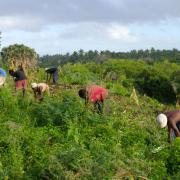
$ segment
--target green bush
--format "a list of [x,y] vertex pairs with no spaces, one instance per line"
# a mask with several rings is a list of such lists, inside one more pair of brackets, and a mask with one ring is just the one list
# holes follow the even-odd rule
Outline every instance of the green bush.
[[136,80],[136,86],[139,91],[143,94],[145,94],[149,96],[158,100],[163,103],[175,103],[176,101],[176,95],[172,86],[171,82],[165,77],[159,73],[153,70],[154,69],[148,69],[150,70],[145,70],[140,74]]
[[123,96],[127,96],[131,94],[130,93],[126,88],[119,84],[111,83],[107,83],[106,86],[112,93]]
[[177,139],[173,142],[172,147],[171,145],[169,152],[170,150],[169,156],[167,160],[166,166],[167,168],[167,172],[174,178],[172,179],[176,179],[176,177],[179,177],[180,173],[179,171],[180,167],[180,138],[175,138]]
[[32,109],[31,112],[33,116],[32,117],[34,120],[36,125],[39,126],[45,126],[51,124],[56,126],[65,127],[66,123],[70,120],[75,118],[80,115],[82,111],[80,110],[81,104],[80,105],[76,97],[67,95],[65,95],[62,100],[53,98],[47,98],[45,101],[40,104],[39,103],[35,103],[32,105]]

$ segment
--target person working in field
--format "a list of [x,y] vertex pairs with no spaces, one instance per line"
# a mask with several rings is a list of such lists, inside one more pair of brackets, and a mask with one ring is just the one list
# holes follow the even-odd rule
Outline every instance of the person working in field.
[[31,83],[31,87],[34,92],[34,97],[39,100],[42,101],[43,99],[43,93],[46,92],[49,94],[49,86],[45,83],[37,83],[39,84],[35,83]]
[[51,80],[52,76],[53,78],[53,82],[56,86],[58,83],[58,68],[54,67],[55,68],[45,68],[45,72],[47,73],[47,79],[46,80],[47,82]]
[[25,90],[27,85],[27,79],[23,69],[22,66],[18,66],[18,69],[15,71],[11,69],[10,71],[9,69],[9,74],[14,78],[15,84],[15,90],[22,89],[23,96],[23,98],[25,94]]
[[7,75],[5,70],[1,68],[0,69],[0,87],[4,85],[6,78]]
[[159,114],[156,119],[158,123],[161,128],[166,128],[164,127],[168,126],[168,139],[170,143],[175,137],[180,137],[180,110],[174,110],[176,111],[171,111]]
[[78,92],[80,97],[84,99],[85,99],[85,104],[89,103],[87,102],[92,102],[94,105],[95,111],[99,112],[97,113],[102,113],[103,111],[103,106],[105,98],[107,98],[108,94],[108,90],[100,86],[96,85],[91,85],[79,90],[79,92]]

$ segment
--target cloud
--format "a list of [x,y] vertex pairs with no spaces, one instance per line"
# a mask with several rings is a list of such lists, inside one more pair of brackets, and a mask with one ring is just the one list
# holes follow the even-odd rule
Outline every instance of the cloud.
[[[84,0],[44,0],[33,0],[29,1],[19,0],[3,0],[0,5],[0,17],[1,19],[5,18],[6,22],[3,25],[4,28],[11,28],[17,27],[21,29],[28,30],[40,29],[53,24],[61,24],[89,22],[104,23],[109,23],[114,22],[125,25],[135,23],[157,22],[171,18],[176,18],[180,17],[180,13],[179,9],[180,5],[180,0],[150,0],[152,1],[144,0]],[[13,19],[15,16],[15,21]]]
[[35,31],[39,30],[40,26],[43,24],[40,19],[32,17],[28,17],[12,16],[0,16],[0,28],[1,28],[0,30],[8,31],[21,29],[24,30],[31,31]]
[[29,1],[21,0],[2,0],[0,4],[0,31],[2,31],[2,46],[6,46],[15,43],[23,43],[35,48],[40,54],[51,53],[58,53],[71,51],[81,49],[81,48],[86,50],[93,49],[102,50],[106,49],[118,51],[143,48],[156,47],[160,47],[164,48],[169,47],[176,48],[180,47],[179,31],[180,25],[180,13],[179,9],[180,5],[180,0],[107,0],[33,0]]
[[[138,41],[138,37],[132,34],[127,26],[123,26],[116,23],[104,23],[100,24],[96,23],[78,23],[76,24],[70,24],[67,26],[65,26],[65,29],[60,32],[59,37],[59,38],[64,39],[70,40],[83,39],[87,41],[92,41],[96,40],[97,41],[101,41],[104,39],[106,39],[110,41],[119,41],[127,43],[133,43]],[[62,25],[61,28],[59,27],[58,29],[62,29]]]
[[127,28],[128,27],[122,26],[116,24],[114,25],[113,25],[107,28],[107,31],[110,37],[115,40],[120,40],[126,42],[137,42],[138,40],[139,39],[135,36],[131,35],[129,29]]
[[[104,38],[108,35],[107,34],[106,29],[109,24],[103,24],[95,23],[89,22],[91,23],[82,22],[80,23],[74,23],[66,25],[64,25],[64,29],[60,32],[59,37],[63,39],[79,39],[79,38],[87,40],[93,40],[95,38],[97,40]],[[62,25],[61,28],[62,29]]]

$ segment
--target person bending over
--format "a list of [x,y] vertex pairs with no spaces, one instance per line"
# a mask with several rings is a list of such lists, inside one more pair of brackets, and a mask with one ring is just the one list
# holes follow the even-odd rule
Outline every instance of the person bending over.
[[43,95],[46,91],[49,95],[49,86],[45,83],[31,83],[31,87],[34,93],[34,97],[37,99],[41,101],[42,99],[43,101]]
[[51,80],[52,76],[53,78],[53,82],[56,86],[58,83],[58,68],[54,67],[55,68],[45,68],[45,72],[47,73],[47,79],[46,80],[47,82]]
[[81,98],[85,99],[85,103],[86,105],[89,101],[90,102],[94,104],[94,108],[98,113],[102,113],[103,111],[104,100],[108,97],[108,90],[100,86],[96,85],[91,85],[89,86],[88,86],[82,89],[80,89],[78,93]]
[[168,141],[170,142],[177,137],[180,137],[180,110],[175,110],[173,111],[165,112],[158,115],[156,119],[158,124],[159,124],[160,128],[166,128],[164,127],[168,126]]

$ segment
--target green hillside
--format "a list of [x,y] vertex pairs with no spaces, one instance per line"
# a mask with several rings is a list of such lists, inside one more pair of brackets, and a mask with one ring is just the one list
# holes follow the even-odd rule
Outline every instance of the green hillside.
[[[92,63],[86,64],[66,64],[62,67],[59,67],[59,86],[50,85],[51,91],[51,96],[45,95],[43,102],[39,103],[34,100],[33,93],[29,85],[27,91],[26,96],[23,100],[20,92],[14,95],[13,90],[14,86],[11,77],[9,77],[5,86],[0,89],[1,93],[0,114],[0,179],[90,179],[155,179],[170,179],[177,180],[180,176],[180,139],[178,138],[171,144],[167,144],[167,129],[159,129],[156,123],[155,118],[160,111],[180,108],[175,104],[178,100],[180,86],[179,79],[180,66],[167,61],[150,65],[142,61],[120,60],[114,60],[99,64]],[[92,83],[101,85],[109,89],[109,98],[105,101],[104,115],[94,114],[92,105],[85,109],[83,100],[79,98],[77,93],[79,88]],[[39,82],[45,81],[45,76],[44,69],[38,69],[32,77],[29,77],[29,83],[34,81]],[[139,102],[138,106],[130,97],[133,88],[135,86]]]

